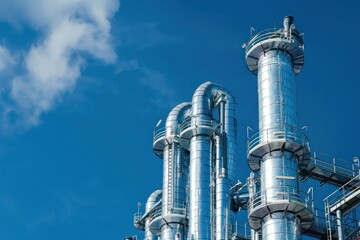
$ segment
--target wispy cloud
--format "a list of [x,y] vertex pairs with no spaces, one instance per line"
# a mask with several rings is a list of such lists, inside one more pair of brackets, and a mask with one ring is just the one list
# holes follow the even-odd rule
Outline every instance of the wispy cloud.
[[13,57],[11,55],[8,49],[4,46],[1,46],[0,44],[0,73],[5,70],[9,68],[9,67],[15,63],[15,61]]
[[137,60],[133,59],[127,61],[123,61],[117,65],[117,73],[120,74],[124,72],[135,72],[137,73],[134,78],[141,84],[154,93],[152,95],[153,97],[149,100],[155,105],[160,108],[172,106],[174,103],[173,97],[176,91],[171,87],[168,80],[166,76],[160,72],[141,65]]
[[[9,98],[13,102],[5,108],[2,119],[5,126],[33,126],[38,124],[42,113],[49,111],[61,98],[64,93],[72,91],[81,75],[81,70],[88,55],[107,64],[116,62],[116,54],[112,46],[110,30],[111,26],[110,20],[119,8],[119,2],[115,0],[55,0],[51,1],[43,0],[26,1],[20,0],[12,1],[1,1],[0,6],[0,18],[14,24],[27,24],[38,32],[41,37],[38,42],[33,43],[30,49],[25,55],[23,61],[24,73],[12,77],[9,87]],[[6,54],[0,60],[0,70],[12,61],[6,48],[1,47],[0,51]]]

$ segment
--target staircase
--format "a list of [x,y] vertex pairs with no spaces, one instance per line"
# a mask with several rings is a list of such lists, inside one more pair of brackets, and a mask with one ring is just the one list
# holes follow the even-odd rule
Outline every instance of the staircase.
[[[326,224],[328,240],[336,239],[340,239],[343,235],[345,239],[355,239],[359,234],[359,222],[356,218],[356,212],[353,211],[360,205],[360,175],[357,175],[348,182],[324,199]],[[337,228],[333,228],[335,220]],[[351,217],[351,213],[355,214]]]

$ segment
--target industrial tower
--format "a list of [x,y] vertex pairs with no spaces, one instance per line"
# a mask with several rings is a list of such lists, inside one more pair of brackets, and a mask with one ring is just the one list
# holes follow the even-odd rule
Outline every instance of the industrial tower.
[[261,32],[251,38],[245,47],[246,55],[246,62],[249,70],[257,75],[258,83],[259,127],[259,133],[254,135],[249,141],[247,154],[249,166],[251,170],[260,172],[260,190],[250,197],[249,206],[249,225],[256,231],[261,230],[262,239],[300,239],[302,230],[306,230],[311,226],[313,219],[313,214],[305,204],[305,199],[301,198],[299,186],[299,168],[306,167],[309,161],[309,142],[303,132],[298,128],[297,123],[295,75],[299,73],[304,63],[303,39],[295,29],[292,16],[284,17],[284,29],[276,30],[272,29]]
[[[164,128],[158,123],[154,130],[153,147],[154,153],[163,160],[163,182],[162,189],[154,191],[148,198],[144,215],[139,210],[134,216],[134,224],[136,228],[145,231],[145,240],[226,240],[230,239],[273,240],[300,240],[304,234],[321,239],[347,239],[356,240],[360,234],[360,223],[356,216],[356,207],[360,205],[360,188],[359,159],[355,157],[352,163],[317,152],[310,152],[309,142],[303,128],[299,127],[297,122],[295,77],[302,69],[304,62],[304,44],[302,35],[295,28],[293,16],[286,16],[283,22],[283,28],[263,31],[251,36],[249,41],[244,44],[246,65],[251,72],[258,76],[259,132],[252,135],[248,133],[247,150],[248,164],[252,172],[244,183],[237,180],[247,176],[236,176],[236,135],[235,100],[232,94],[222,86],[209,82],[204,83],[197,88],[190,102],[181,103],[169,113]],[[340,188],[324,199],[324,207],[318,208],[314,206],[313,187],[304,192],[299,188],[299,182],[310,178],[320,181],[320,185],[331,184]],[[236,212],[246,210],[249,218],[243,220],[243,228],[235,217]]]

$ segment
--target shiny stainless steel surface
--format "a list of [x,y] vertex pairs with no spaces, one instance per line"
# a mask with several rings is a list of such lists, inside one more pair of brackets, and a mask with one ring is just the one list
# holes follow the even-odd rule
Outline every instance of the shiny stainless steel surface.
[[286,214],[280,212],[277,213],[273,213],[271,216],[267,216],[264,220],[262,231],[262,239],[280,240],[281,239],[291,239],[296,240],[301,239],[301,228],[299,227],[300,223],[300,219],[295,215],[290,213]]
[[297,127],[296,104],[295,76],[292,65],[292,61],[290,55],[284,51],[272,50],[261,56],[258,63],[259,67],[258,74],[258,90],[259,112],[259,129],[262,134],[264,129],[269,129],[269,137],[277,137],[273,133],[278,131],[291,130]]
[[[357,206],[358,202],[350,202],[340,199],[342,205],[330,207],[328,197],[324,199],[325,205],[325,223],[322,229],[318,224],[314,224],[313,187],[306,192],[299,190],[299,170],[303,176],[306,169],[306,177],[322,177],[322,182],[337,183],[353,177],[357,179],[359,164],[358,158],[354,158],[353,169],[344,174],[344,168],[337,165],[337,160],[333,157],[331,167],[322,166],[331,170],[326,173],[318,167],[321,160],[315,156],[310,163],[310,148],[308,139],[297,124],[295,77],[302,69],[304,62],[304,50],[303,35],[296,31],[292,16],[284,17],[284,29],[273,29],[262,31],[252,37],[245,45],[247,69],[258,76],[259,132],[248,137],[247,148],[248,165],[252,171],[246,184],[242,184],[235,176],[236,161],[235,157],[236,137],[235,102],[229,91],[218,85],[208,82],[201,85],[195,92],[191,103],[181,103],[169,113],[165,127],[159,128],[160,120],[154,131],[153,146],[154,153],[163,160],[163,195],[159,189],[148,198],[145,215],[141,215],[140,208],[134,215],[134,225],[137,229],[145,231],[145,239],[208,240],[248,239],[249,233],[246,229],[251,226],[251,240],[302,239],[301,233],[323,238],[326,230],[328,238],[333,236],[333,230],[337,229],[335,236],[340,239],[358,235],[358,220],[354,219],[354,228],[347,228],[345,213]],[[234,214],[240,210],[248,210],[248,222],[244,226],[244,235],[240,234],[234,220]],[[352,190],[351,197],[358,196],[358,192],[354,189],[357,185],[352,181],[340,187],[339,191]],[[324,172],[318,174],[316,168]],[[338,218],[333,219],[335,211]]]
[[[145,208],[146,213],[148,213],[154,206],[162,197],[162,190],[156,190],[151,194],[147,200]],[[145,240],[156,240],[159,238],[151,232],[149,227],[150,227],[151,218],[146,218],[145,223]]]
[[230,201],[228,196],[230,187],[226,174],[226,168],[224,167],[224,163],[222,139],[220,136],[215,136],[216,156],[215,164],[216,168],[215,188],[216,194],[215,192],[216,208],[215,212],[216,214],[216,229],[215,227],[216,235],[216,239],[229,239],[229,232],[226,226],[228,226],[229,222],[229,214],[228,210]]
[[336,220],[337,230],[338,236],[338,240],[342,240],[344,239],[343,236],[342,221],[342,214],[340,209],[339,208],[336,212]]
[[189,239],[210,239],[211,219],[211,212],[210,199],[211,195],[210,188],[210,144],[208,136],[202,135],[192,137],[190,144],[190,183],[189,222]]
[[[235,183],[235,149],[236,145],[235,112],[235,101],[229,91],[222,87],[210,82],[206,82],[197,88],[193,96],[192,103],[192,117],[190,126],[195,126],[196,130],[191,132],[190,139],[190,204],[189,233],[188,238],[193,239],[213,239],[211,228],[213,228],[211,200],[215,194],[216,209],[215,210],[215,239],[228,239],[234,222],[229,211],[230,202],[229,193],[230,186]],[[215,193],[210,186],[212,181],[211,176],[213,161],[210,151],[210,134],[219,131],[219,135],[215,138],[216,145],[215,176]],[[215,126],[213,131],[202,130],[202,125],[197,125],[197,122],[208,122],[213,120],[221,125]],[[213,111],[215,107],[219,107],[219,116],[213,116]]]
[[304,158],[298,156],[307,154],[308,145],[307,138],[300,135],[297,126],[295,75],[301,70],[303,63],[303,42],[299,34],[294,30],[293,17],[289,16],[284,18],[284,28],[273,32],[260,33],[252,38],[246,45],[246,57],[249,70],[256,74],[258,79],[259,129],[258,140],[248,143],[248,155],[249,165],[254,171],[260,168],[261,184],[261,190],[255,193],[253,183],[250,184],[249,217],[250,226],[257,231],[261,230],[263,239],[301,239],[301,228],[306,229],[310,227],[313,216],[305,204],[299,190],[299,184],[298,173],[299,169],[298,162]]
[[[178,213],[173,209],[185,209],[186,203],[186,186],[188,178],[189,154],[179,143],[176,138],[179,132],[180,123],[191,113],[191,103],[181,103],[170,112],[166,121],[165,132],[166,143],[163,152],[163,186],[162,209],[162,216],[170,216]],[[184,231],[185,231],[184,220],[177,221],[175,219],[173,223],[167,224],[163,224],[161,227],[161,240],[170,240],[175,239],[177,232],[182,232],[181,236],[185,236]]]

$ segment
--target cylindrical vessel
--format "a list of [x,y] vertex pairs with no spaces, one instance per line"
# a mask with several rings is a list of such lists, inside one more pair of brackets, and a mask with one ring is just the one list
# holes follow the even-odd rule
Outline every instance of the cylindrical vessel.
[[[278,134],[284,135],[288,132],[292,132],[296,129],[297,123],[295,93],[295,75],[292,64],[291,56],[287,53],[281,50],[271,50],[261,56],[258,63],[258,87],[259,109],[259,121],[260,143],[277,140]],[[261,192],[264,196],[263,202],[270,202],[283,199],[285,194],[295,196],[299,196],[298,179],[298,171],[297,160],[291,152],[276,151],[272,151],[262,157],[260,174],[261,176]],[[294,232],[293,229],[301,229],[299,219],[293,217],[289,217],[283,213],[284,217],[274,218],[265,217],[262,227],[262,233],[263,239],[301,239],[301,234],[298,234],[299,230]]]
[[286,214],[281,212],[275,213],[267,216],[264,220],[262,231],[262,239],[272,240],[287,239],[301,239],[301,234],[300,219],[293,214],[290,213]]
[[294,131],[297,125],[296,100],[295,79],[295,75],[292,64],[291,56],[287,53],[281,50],[272,50],[265,53],[259,58],[258,67],[258,90],[259,112],[259,127],[261,142],[266,142],[278,138],[277,133],[281,132]]
[[[250,199],[249,224],[256,230],[261,230],[263,240],[276,239],[301,239],[301,229],[308,229],[311,225],[312,213],[305,205],[300,197],[298,174],[300,160],[303,167],[306,163],[308,150],[308,143],[305,137],[297,129],[295,76],[302,69],[304,57],[303,52],[303,41],[301,36],[295,29],[292,16],[284,17],[284,29],[265,31],[253,37],[246,45],[246,60],[249,70],[258,76],[259,129],[259,134],[249,140],[248,151],[249,166],[254,170],[260,170],[261,182],[260,190]],[[305,224],[300,224],[302,219]]]

